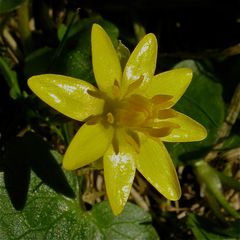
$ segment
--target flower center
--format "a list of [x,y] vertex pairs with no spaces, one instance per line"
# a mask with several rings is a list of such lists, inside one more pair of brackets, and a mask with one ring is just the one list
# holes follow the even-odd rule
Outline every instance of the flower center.
[[130,84],[124,96],[121,95],[120,87],[117,81],[114,82],[113,89],[113,94],[114,98],[110,98],[107,94],[100,91],[93,91],[89,90],[88,94],[94,97],[101,99],[105,102],[102,114],[95,116],[90,116],[86,121],[87,124],[95,124],[99,122],[106,128],[111,127],[115,129],[112,141],[112,145],[116,154],[119,152],[118,132],[123,132],[126,141],[134,148],[136,152],[140,152],[140,142],[138,132],[141,132],[148,136],[157,138],[169,135],[174,128],[178,128],[179,126],[171,121],[171,118],[175,117],[175,111],[170,108],[172,104],[171,100],[173,96],[165,95],[156,95],[151,98],[147,98],[144,96],[134,93],[136,89],[140,86],[143,80],[141,76],[138,80]]
[[95,97],[103,99],[105,103],[102,115],[97,116],[93,116],[86,120],[88,124],[94,124],[100,121],[103,125],[107,127],[111,126],[116,129],[123,128],[134,132],[139,131],[149,135],[153,137],[162,137],[167,135],[175,128],[179,127],[178,125],[171,122],[170,119],[175,117],[175,113],[171,108],[170,110],[172,96],[166,95],[156,95],[149,99],[141,95],[137,94],[133,94],[124,98],[120,99],[119,86],[114,83],[115,99],[110,98],[105,94],[99,91],[95,92],[89,91],[89,94]]

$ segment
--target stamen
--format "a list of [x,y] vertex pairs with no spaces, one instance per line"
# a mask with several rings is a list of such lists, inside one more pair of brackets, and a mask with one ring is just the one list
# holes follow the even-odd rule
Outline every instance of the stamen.
[[164,137],[170,134],[173,129],[174,128],[169,127],[165,127],[163,128],[155,129],[153,128],[148,130],[147,132],[150,136],[159,138],[160,137]]
[[161,110],[168,108],[169,108],[174,104],[172,103],[174,102],[170,101],[173,97],[169,95],[156,95],[152,97],[150,101],[154,104],[156,109]]
[[106,97],[105,93],[102,92],[98,90],[93,91],[88,89],[87,92],[90,96],[92,96],[96,98],[102,99],[106,98]]
[[136,94],[133,95],[128,98],[128,105],[129,105],[128,107],[130,111],[132,110],[139,111],[143,112],[147,114],[150,114],[150,104],[148,100],[144,97]]
[[168,127],[158,128],[144,127],[140,127],[142,128],[137,128],[137,130],[142,132],[143,133],[147,135],[151,135],[150,136],[159,138],[160,137],[164,137],[170,134],[173,129],[174,128]]
[[84,123],[85,121],[87,125],[93,125],[101,121],[102,120],[102,116],[98,115],[96,116],[91,116],[84,120]]
[[112,140],[112,143],[113,149],[116,155],[119,153],[119,144],[118,140],[116,136],[116,134],[115,132]]
[[147,127],[143,126],[135,129],[153,137],[164,137],[170,134],[173,129],[181,127],[179,125],[171,122],[165,121],[162,121],[155,123],[151,126]]
[[176,116],[176,113],[171,109],[167,109],[163,110],[159,110],[157,114],[157,118],[160,119],[165,119],[172,118]]
[[128,130],[126,132],[126,140],[134,149],[138,154],[140,151],[140,140],[138,134],[132,131]]
[[106,117],[107,115],[107,122],[111,124],[115,123],[114,122],[114,117],[112,113],[111,112],[107,113]]
[[156,118],[152,125],[153,128],[162,128],[169,127],[175,129],[173,128],[178,128],[181,127],[177,124],[169,121],[160,121],[162,120],[157,121]]
[[138,88],[142,83],[144,79],[144,77],[142,74],[139,78],[139,79],[136,80],[128,86],[128,88],[126,94],[127,95],[133,91],[134,90]]
[[113,96],[118,99],[119,97],[120,99],[120,92],[121,94],[119,83],[116,79],[114,82],[113,88],[112,92],[113,90]]
[[151,102],[154,104],[160,104],[164,102],[168,101],[173,98],[172,96],[168,95],[156,95],[151,98]]
[[124,109],[120,109],[119,111],[118,109],[117,115],[118,125],[121,126],[138,126],[144,123],[146,119],[146,114],[142,111],[136,111],[129,109],[129,111]]

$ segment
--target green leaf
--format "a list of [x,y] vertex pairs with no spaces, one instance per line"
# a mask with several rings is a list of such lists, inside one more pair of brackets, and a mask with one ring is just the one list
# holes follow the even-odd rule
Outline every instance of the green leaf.
[[119,40],[119,42],[118,46],[116,50],[117,50],[118,57],[119,57],[122,69],[124,69],[125,66],[129,58],[130,54],[130,52],[128,48]]
[[209,165],[206,161],[201,160],[201,161],[196,162],[194,165],[195,174],[197,175],[199,183],[200,183],[202,187],[205,191],[210,193],[212,197],[216,198],[216,199],[221,206],[231,215],[236,218],[240,218],[240,215],[229,203],[224,196],[222,192],[222,187],[221,180],[216,170]]
[[30,166],[29,159],[25,157],[25,147],[21,137],[17,137],[12,139],[7,143],[5,148],[4,163],[4,178],[5,186],[11,201],[15,209],[19,210],[23,209],[26,202],[30,179]]
[[239,180],[232,178],[234,177],[230,177],[221,172],[219,172],[216,170],[215,170],[217,174],[223,185],[229,188],[231,188],[235,190],[240,192],[240,181],[237,181]]
[[[0,174],[0,186],[1,190],[0,209],[0,233],[1,239],[44,239],[48,240],[69,239],[90,240],[97,239],[101,240],[122,239],[154,239],[159,239],[155,230],[150,224],[151,219],[150,215],[138,207],[132,204],[127,204],[125,209],[122,214],[117,217],[113,216],[108,203],[104,202],[94,206],[93,210],[89,212],[83,212],[78,205],[78,201],[66,198],[57,194],[45,185],[39,185],[40,181],[34,174],[31,177],[31,183],[28,200],[25,209],[19,213],[12,209],[7,197],[7,194],[3,186],[2,174]],[[71,174],[68,181],[72,182],[72,187],[77,186],[77,179]]]
[[28,201],[24,210],[20,212],[14,211],[9,203],[6,192],[3,186],[2,175],[0,179],[1,192],[0,209],[1,214],[0,223],[0,235],[2,239],[68,239],[77,239],[76,236],[80,239],[85,239],[85,236],[91,235],[90,226],[85,232],[84,228],[87,224],[86,219],[77,204],[74,200],[67,199],[57,194],[45,185],[41,184],[41,181],[33,174],[31,177],[31,185],[29,191]]
[[74,23],[69,31],[66,42],[57,60],[51,68],[51,72],[66,75],[88,81],[92,83],[95,82],[93,73],[92,69],[91,52],[91,29],[93,23],[97,23],[101,25],[106,31],[109,35],[112,40],[115,47],[117,47],[118,43],[118,29],[114,25],[107,21],[103,20],[100,18],[92,18],[88,19],[82,20]]
[[28,78],[34,75],[42,74],[46,73],[47,70],[49,66],[49,59],[51,59],[54,52],[54,49],[47,47],[43,47],[33,52],[27,56],[25,60],[25,64],[24,71],[26,78]]
[[0,13],[10,12],[11,11],[15,9],[21,5],[22,3],[26,1],[27,0],[0,0]]
[[223,146],[221,148],[221,152],[222,150],[226,151],[224,150],[229,150],[231,149],[240,147],[240,135],[233,134],[235,135],[232,135],[226,139],[223,143]]
[[145,239],[152,240],[159,239],[154,228],[150,224],[151,220],[151,216],[142,209],[141,209],[135,205],[128,203],[125,208],[122,214],[116,217],[113,216],[112,212],[108,203],[104,201],[103,203],[96,205],[91,212],[91,216],[98,227],[102,232],[105,239],[123,240],[132,239]]
[[57,30],[59,31],[57,31],[58,39],[61,41],[63,39],[65,32],[66,34],[67,26],[65,24],[61,23],[58,28]]
[[35,133],[29,131],[24,135],[23,140],[25,145],[24,146],[25,157],[28,158],[31,168],[44,183],[53,189],[57,192],[71,198],[75,197],[74,193],[69,185],[61,167],[55,159],[50,150],[49,146],[40,136]]
[[[186,60],[177,64],[174,68],[186,67],[190,67],[193,71],[193,78],[191,83],[187,90],[176,106],[178,110],[180,110],[194,118],[206,127],[209,131],[208,141],[210,142],[215,139],[216,135],[216,131],[221,124],[223,123],[225,114],[225,109],[224,102],[222,96],[222,88],[221,84],[217,82],[217,79],[205,70],[201,64],[195,61],[191,60]],[[214,131],[212,130],[214,127]]]
[[216,222],[214,223],[210,221],[204,217],[198,217],[193,214],[189,214],[187,218],[187,224],[188,226],[192,231],[196,239],[197,240],[213,240],[211,239],[218,240],[230,240],[237,239],[240,237],[239,232],[239,221],[238,221],[230,227],[227,227],[222,224],[217,226]]
[[16,137],[9,141],[6,147],[4,158],[4,175],[5,185],[12,203],[14,207],[18,210],[23,209],[26,202],[29,183],[30,177],[30,169],[32,169],[42,181],[44,183],[53,189],[57,192],[62,194],[68,197],[73,197],[75,196],[73,191],[69,185],[65,176],[62,169],[51,153],[48,145],[41,137],[36,134],[32,132],[28,132],[22,137]]
[[133,26],[135,34],[136,37],[139,42],[146,34],[146,31],[143,25],[139,24],[141,23],[134,22]]
[[216,82],[213,78],[208,72],[204,71],[203,66],[196,62],[192,60],[185,60],[176,65],[175,68],[184,67],[190,67],[193,71],[193,78],[191,83],[189,87],[183,96],[175,106],[174,108],[179,111],[189,116],[194,119],[200,123],[207,129],[208,133],[208,137],[203,141],[191,143],[183,143],[167,144],[167,146],[172,155],[173,158],[177,164],[182,164],[191,163],[192,160],[200,158],[208,151],[214,143],[217,136],[217,132],[219,128],[222,124],[224,120],[225,108],[222,96],[222,88],[220,84]]
[[[21,96],[21,93],[18,82],[16,72],[12,70],[11,69],[8,65],[6,61],[0,56],[0,71],[2,74],[10,89],[10,91],[9,93],[12,98],[15,99]],[[1,6],[0,8],[1,10]]]

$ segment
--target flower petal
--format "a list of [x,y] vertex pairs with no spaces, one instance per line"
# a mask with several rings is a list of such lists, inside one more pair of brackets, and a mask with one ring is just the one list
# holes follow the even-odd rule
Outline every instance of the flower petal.
[[88,164],[102,157],[104,153],[108,148],[113,136],[113,131],[112,127],[106,128],[101,124],[90,125],[84,124],[79,130],[72,140],[65,154],[63,161],[63,167],[68,170],[73,170],[79,168]]
[[107,151],[104,156],[104,175],[106,186],[108,196],[110,204],[114,214],[117,215],[121,213],[128,199],[135,174],[135,165],[136,153],[133,147],[123,139],[123,136],[118,136],[117,138],[119,146],[119,150],[118,153],[115,153],[114,147],[111,145]]
[[112,94],[112,91],[115,80],[116,81],[120,82],[122,74],[121,66],[115,49],[109,37],[102,27],[95,23],[92,28],[91,42],[92,44],[92,56],[93,68],[96,81],[100,90],[107,93]]
[[146,179],[163,195],[168,199],[175,201],[179,199],[181,195],[181,191],[180,186],[174,165],[165,147],[162,142],[154,140],[153,139],[141,134],[140,139],[140,153],[136,163],[137,168]]
[[191,118],[179,112],[173,110],[175,116],[171,118],[168,119],[168,121],[173,123],[179,125],[179,128],[174,128],[169,135],[166,136],[161,138],[162,141],[171,142],[183,142],[200,141],[206,138],[207,136],[207,130],[200,124]]
[[104,101],[87,94],[87,91],[90,90],[94,91],[96,88],[90,84],[84,81],[77,79],[60,75],[52,74],[45,74],[31,77],[28,81],[28,84],[32,91],[45,102],[52,107],[67,116],[76,120],[82,121],[91,115],[95,115],[100,114],[103,110]]
[[[124,93],[126,93],[130,87],[131,92],[135,88],[144,89],[148,82],[150,81],[154,74],[156,65],[157,53],[157,42],[156,38],[154,34],[150,33],[145,36],[138,44],[130,56],[130,57],[125,67],[123,75],[122,84],[122,88]],[[136,84],[133,83],[136,82]]]
[[179,69],[175,69],[168,71],[164,72],[154,76],[151,81],[146,92],[146,96],[150,98],[156,95],[169,95],[174,97],[170,100],[172,103],[170,107],[174,105],[181,97],[184,93],[188,87],[191,81],[192,77],[192,70],[189,68],[177,68]]

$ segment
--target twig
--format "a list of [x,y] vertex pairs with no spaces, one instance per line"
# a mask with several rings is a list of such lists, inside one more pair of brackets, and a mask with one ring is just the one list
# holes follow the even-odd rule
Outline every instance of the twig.
[[17,47],[17,44],[15,40],[10,33],[8,28],[6,28],[8,27],[4,28],[2,35],[3,35],[4,41],[5,41],[7,46],[14,51],[16,51]]
[[184,59],[189,58],[194,59],[198,59],[200,60],[208,58],[217,59],[225,59],[225,58],[233,56],[238,55],[240,54],[240,43],[239,43],[232,46],[226,48],[222,50],[216,49],[208,49],[200,52],[194,53],[193,52],[181,51],[172,53],[164,52],[159,54],[160,57],[174,57],[172,58],[179,57]]
[[233,125],[234,125],[236,121],[240,111],[240,83],[239,83],[236,88],[231,101],[230,105],[228,109],[228,113],[225,121],[223,125],[220,129],[218,136],[218,140],[220,140],[223,138],[228,136],[229,135]]
[[144,209],[145,211],[149,211],[149,207],[146,202],[145,202],[143,198],[138,192],[139,191],[137,191],[132,187],[131,191],[131,195],[132,197],[138,205]]
[[235,123],[240,112],[240,83],[239,83],[236,88],[230,103],[228,110],[227,116],[223,124],[219,130],[218,133],[216,141],[215,140],[216,143],[211,151],[206,155],[205,159],[206,161],[210,161],[216,158],[218,154],[219,150],[223,145],[223,142],[224,138],[228,137],[232,128],[232,127]]
[[230,160],[239,159],[240,161],[240,147],[236,148],[235,148],[227,151],[222,154],[221,155],[220,157],[224,159]]

